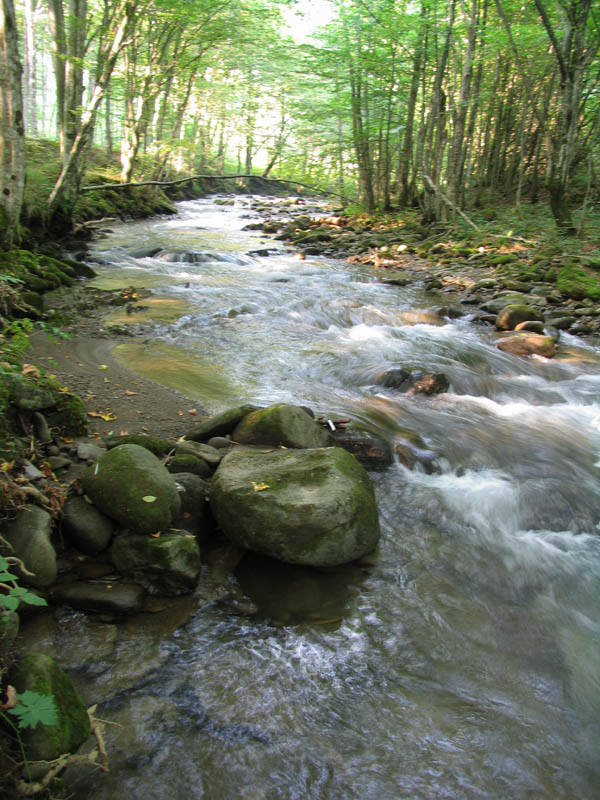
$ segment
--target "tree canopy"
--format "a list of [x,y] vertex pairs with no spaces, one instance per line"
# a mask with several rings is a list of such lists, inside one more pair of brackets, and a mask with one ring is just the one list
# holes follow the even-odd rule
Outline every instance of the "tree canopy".
[[600,108],[600,16],[590,0],[537,0],[526,4],[505,0],[327,0],[309,5],[327,24],[303,36],[297,34],[302,18],[293,16],[297,0],[18,0],[3,0],[0,30],[4,103],[2,107],[2,207],[6,242],[13,238],[26,166],[21,152],[24,116],[26,136],[58,139],[63,163],[48,202],[49,214],[69,218],[84,181],[87,149],[92,145],[120,155],[122,183],[129,183],[141,174],[157,180],[200,171],[237,171],[304,181],[354,197],[369,210],[418,205],[426,223],[450,220],[499,197],[516,205],[547,199],[561,232],[574,233],[573,207],[596,190]]

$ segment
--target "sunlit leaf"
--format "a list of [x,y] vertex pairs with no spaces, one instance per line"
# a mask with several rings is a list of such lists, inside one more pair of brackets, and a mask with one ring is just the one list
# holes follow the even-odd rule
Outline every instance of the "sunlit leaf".
[[270,488],[270,485],[264,482],[259,483],[253,482],[252,483],[252,484],[254,492],[260,492]]
[[142,498],[143,501],[147,503],[152,503],[156,501],[158,499],[154,496],[148,495]]

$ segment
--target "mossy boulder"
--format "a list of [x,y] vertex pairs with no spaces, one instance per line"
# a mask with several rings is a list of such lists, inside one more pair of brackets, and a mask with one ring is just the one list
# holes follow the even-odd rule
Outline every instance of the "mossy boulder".
[[342,448],[331,447],[319,449],[281,450],[265,453],[243,449],[232,452],[223,459],[215,475],[211,489],[210,502],[214,516],[225,535],[238,545],[285,562],[316,566],[337,565],[355,560],[373,549],[379,539],[379,525],[373,485],[365,470],[352,455]]
[[244,417],[232,432],[232,439],[238,443],[263,445],[282,446],[289,448],[317,448],[328,447],[336,442],[329,433],[317,423],[303,407],[285,404],[277,404],[266,408],[258,410]]
[[34,729],[29,728],[19,731],[29,760],[51,761],[63,753],[74,753],[90,734],[90,725],[86,710],[76,692],[70,679],[52,658],[46,655],[36,654],[24,657],[9,673],[9,681],[20,694],[28,690],[53,697],[57,713],[57,725],[38,724]]
[[207,478],[212,474],[212,470],[206,461],[190,453],[177,454],[171,458],[168,464],[168,471],[173,474],[182,473],[190,473],[203,478]]
[[168,529],[174,516],[179,513],[180,501],[175,480],[160,460],[149,451],[137,444],[125,444],[111,449],[86,471],[83,478],[83,489],[100,510],[123,527],[140,534],[151,533]]
[[557,280],[557,287],[564,296],[575,299],[580,299],[589,298],[593,300],[600,300],[600,282],[596,277],[585,272],[582,268],[574,266],[569,266],[563,268],[558,271]]
[[201,567],[200,549],[194,535],[182,533],[170,533],[156,538],[134,534],[123,535],[115,538],[110,550],[111,559],[119,572],[133,579],[151,593],[173,596],[183,594],[192,590],[197,582]]

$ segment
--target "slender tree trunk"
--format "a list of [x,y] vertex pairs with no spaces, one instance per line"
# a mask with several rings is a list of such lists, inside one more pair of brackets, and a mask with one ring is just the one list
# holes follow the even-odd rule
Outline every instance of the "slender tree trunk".
[[92,96],[82,116],[80,128],[48,201],[48,215],[51,219],[61,207],[66,220],[70,221],[80,186],[79,157],[92,138],[98,107],[105,94],[118,57],[134,19],[136,9],[135,0],[126,0],[121,9],[118,25],[102,59],[103,65],[102,72],[97,79]]
[[35,32],[36,10],[34,6],[34,0],[24,0],[24,18],[25,22],[24,31],[24,67],[24,106],[27,132],[35,139],[38,135],[37,100],[36,92],[37,88],[37,56],[35,44]]
[[19,221],[22,205],[25,180],[25,138],[21,81],[21,73],[22,69],[18,51],[18,34],[14,6],[12,0],[1,0],[0,27],[0,218],[0,246],[8,249],[18,238]]

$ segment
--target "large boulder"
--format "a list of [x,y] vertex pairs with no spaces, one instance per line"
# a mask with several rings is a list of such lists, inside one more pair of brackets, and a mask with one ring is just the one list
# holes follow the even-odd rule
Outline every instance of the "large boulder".
[[10,569],[18,574],[22,582],[38,588],[44,588],[50,586],[57,578],[57,562],[56,553],[51,543],[52,521],[50,514],[37,506],[27,505],[24,509],[19,511],[13,520],[5,524],[2,535],[12,548],[11,554],[21,559],[27,570],[30,574],[23,573],[17,565]]
[[119,572],[131,578],[152,594],[175,595],[183,594],[192,590],[197,582],[201,567],[200,551],[195,536],[184,533],[172,533],[155,538],[134,534],[123,535],[115,538],[110,550],[111,559]]
[[158,458],[145,448],[135,444],[124,444],[110,450],[85,472],[83,479],[84,491],[101,511],[123,527],[140,534],[151,533],[168,529],[174,516],[179,513],[180,501],[175,480]]
[[374,548],[379,538],[379,526],[373,486],[367,473],[354,457],[340,447],[318,449],[282,450],[264,453],[247,450],[235,450],[223,459],[213,479],[210,501],[214,516],[225,535],[240,546],[265,554],[284,562],[316,566],[337,565],[355,560]]
[[10,672],[9,681],[15,688],[19,694],[28,690],[53,697],[56,709],[57,725],[45,725],[40,723],[34,728],[21,729],[20,734],[28,759],[50,761],[65,753],[74,753],[90,734],[90,725],[86,710],[76,692],[70,679],[52,658],[46,655],[37,654],[24,657]]
[[298,406],[285,404],[277,404],[253,412],[244,417],[233,430],[232,439],[237,442],[245,444],[269,445],[303,449],[328,447],[335,443],[330,433],[317,423],[304,408]]

